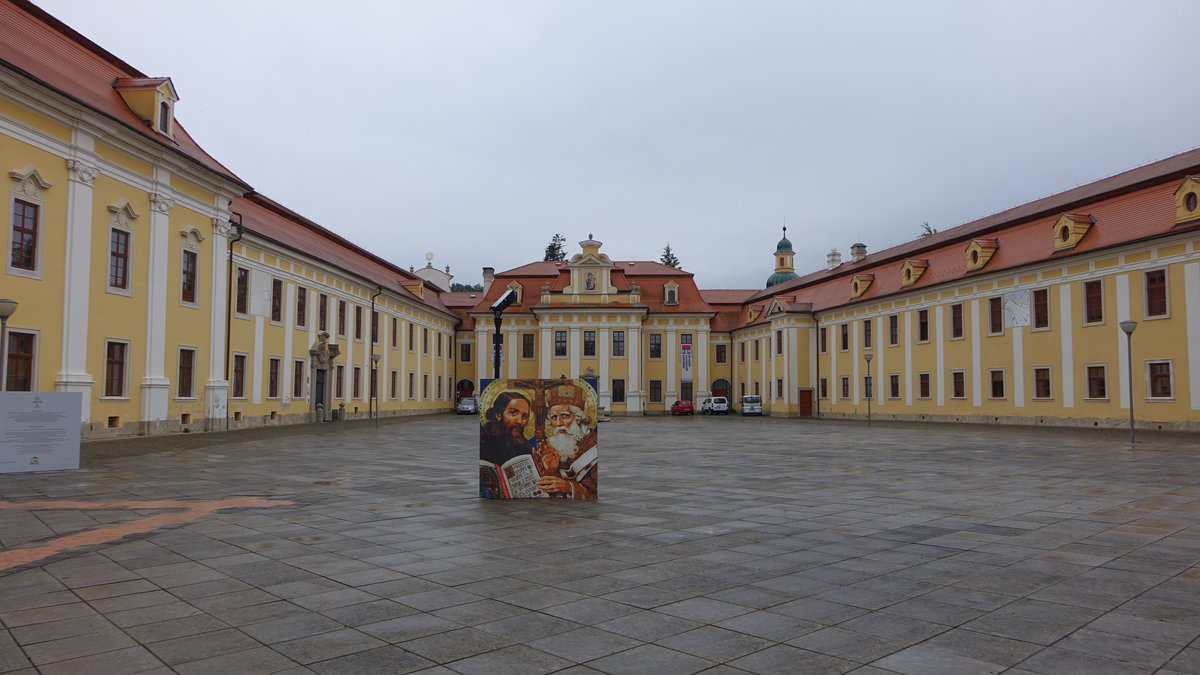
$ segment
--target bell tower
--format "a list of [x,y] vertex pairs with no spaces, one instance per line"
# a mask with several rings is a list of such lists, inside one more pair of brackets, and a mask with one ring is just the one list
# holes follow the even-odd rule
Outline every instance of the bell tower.
[[767,288],[799,277],[794,270],[794,253],[791,242],[786,237],[786,226],[783,226],[783,238],[778,242],[774,257],[775,266],[774,273],[767,279],[766,286]]

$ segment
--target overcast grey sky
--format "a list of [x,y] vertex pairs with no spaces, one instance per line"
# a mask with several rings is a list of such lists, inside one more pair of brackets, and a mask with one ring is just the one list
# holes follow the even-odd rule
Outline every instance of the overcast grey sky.
[[940,230],[1197,146],[1194,29],[1200,22],[1200,3],[1192,1],[980,1],[962,2],[561,0],[340,2],[302,0],[39,0],[43,8],[150,76],[171,76],[181,97],[176,115],[201,145],[262,193],[401,266],[422,265],[427,250],[462,283],[477,283],[482,265],[503,270],[540,259],[552,234],[565,234],[569,253],[591,232],[614,259],[657,259],[668,242],[702,288],[760,288],[773,269],[771,253],[786,219],[800,274],[823,267],[827,251],[862,240],[872,252],[913,239],[925,220]]

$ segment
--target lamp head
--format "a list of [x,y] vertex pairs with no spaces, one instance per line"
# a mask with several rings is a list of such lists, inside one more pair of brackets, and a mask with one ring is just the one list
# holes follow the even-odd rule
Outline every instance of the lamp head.
[[873,357],[873,353],[864,353],[864,357],[865,361],[869,364],[872,361]]
[[1119,323],[1120,328],[1127,336],[1132,334],[1137,327],[1138,326],[1138,322],[1131,320],[1126,320]]
[[374,363],[378,363],[380,360],[382,355],[380,354],[372,354],[371,358]]
[[0,299],[0,319],[6,319],[14,313],[18,307],[19,302],[9,299]]

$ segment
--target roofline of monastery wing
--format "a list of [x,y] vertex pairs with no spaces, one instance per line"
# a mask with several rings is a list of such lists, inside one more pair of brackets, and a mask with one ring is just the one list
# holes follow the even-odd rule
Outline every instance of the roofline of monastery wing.
[[127,71],[134,77],[146,78],[150,77],[92,41],[37,5],[27,0],[8,0],[13,4],[54,29],[102,59],[120,69]]
[[538,304],[530,307],[530,313],[539,318],[543,315],[553,313],[578,314],[594,314],[600,311],[617,313],[621,312],[638,313],[648,317],[652,309],[647,305],[640,304],[620,305],[605,305],[551,304]]
[[[210,159],[224,171],[219,171],[193,156],[169,140],[146,134],[144,129],[137,127],[45,81],[0,57],[0,66],[24,79],[37,83],[41,87],[125,128],[135,131],[137,137],[153,143],[155,147],[164,148],[207,173],[231,182],[244,190],[253,190],[251,186],[214,158]],[[185,134],[187,128],[175,119],[174,124]],[[112,57],[113,64],[122,64],[120,60]],[[24,3],[13,0],[18,6],[24,6]]]
[[[861,261],[843,263],[833,270],[820,270],[760,291],[742,303],[748,304],[806,288],[827,281],[907,258],[918,257],[925,253],[1065,212],[1075,211],[1080,207],[1184,178],[1200,171],[1200,148],[1185,152],[1007,209],[922,238],[911,240],[868,256]],[[1106,182],[1113,183],[1112,187],[1098,192],[1091,192],[1097,185]],[[1131,243],[1145,238],[1128,240],[1121,243]],[[1035,206],[1036,210],[1024,211]]]
[[[409,282],[419,282],[427,288],[438,294],[444,292],[440,288],[428,281],[370,252],[328,229],[263,195],[256,192],[251,192],[246,194],[244,198],[285,218],[361,256],[385,267],[395,272]],[[249,230],[254,231],[248,226]]]
[[854,306],[860,306],[867,302],[880,301],[908,293],[929,291],[960,283],[966,279],[979,279],[1006,273],[1011,273],[1015,270],[1034,268],[1041,264],[1056,263],[1062,260],[1087,255],[1094,255],[1102,252],[1151,241],[1178,236],[1186,233],[1194,235],[1199,228],[1192,226],[1174,228],[1169,230],[1081,251],[1075,250],[1061,251],[1032,262],[1026,262],[993,269],[989,268],[966,272],[960,277],[936,282],[916,288],[902,288],[891,292],[864,298],[855,298],[842,303],[827,306],[810,312],[815,315]]

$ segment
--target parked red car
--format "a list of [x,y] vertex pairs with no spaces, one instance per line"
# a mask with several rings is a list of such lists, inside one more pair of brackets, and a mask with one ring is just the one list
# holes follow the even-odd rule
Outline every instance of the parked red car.
[[672,415],[687,414],[694,414],[695,410],[692,401],[688,400],[678,400],[672,404],[671,409]]

